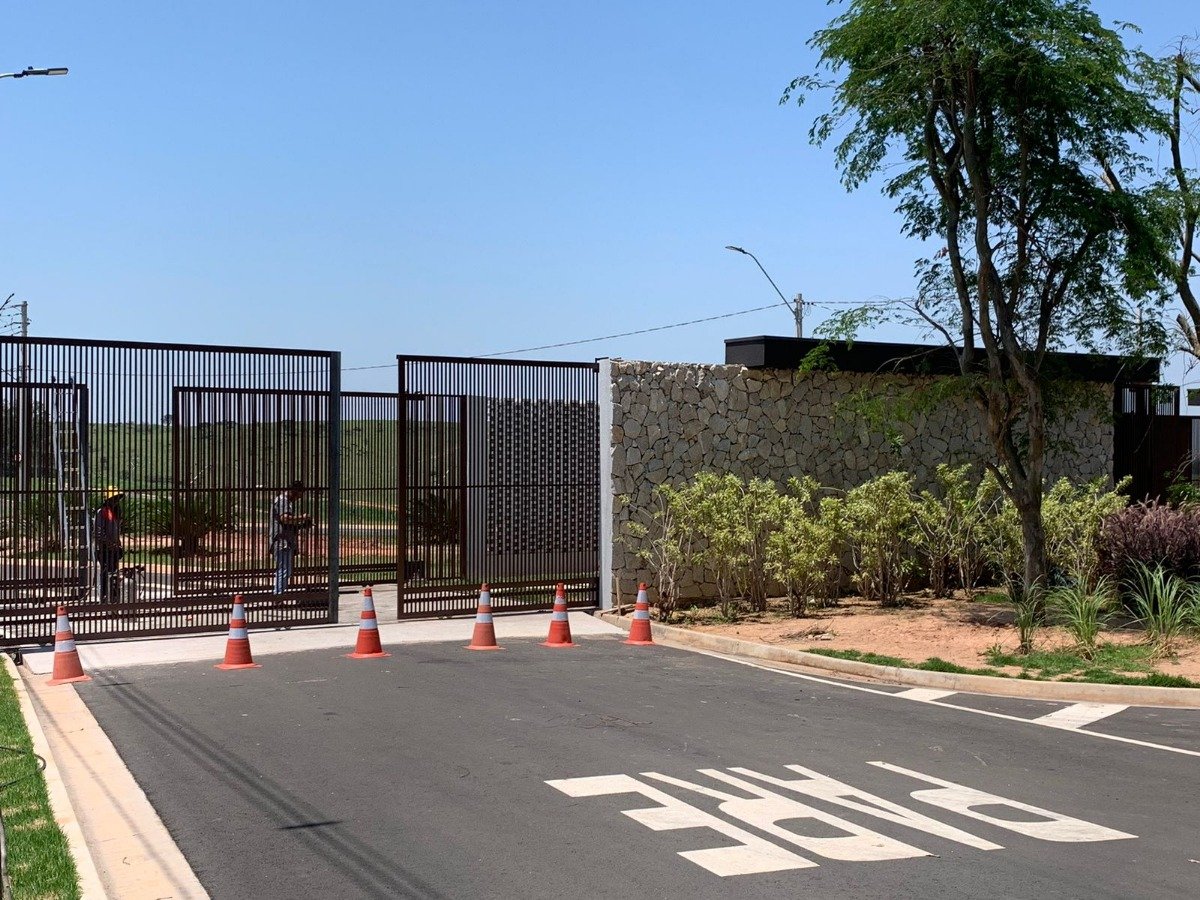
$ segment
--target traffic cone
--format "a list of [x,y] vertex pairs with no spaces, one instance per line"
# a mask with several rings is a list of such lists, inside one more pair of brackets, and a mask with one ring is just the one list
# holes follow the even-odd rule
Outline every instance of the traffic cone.
[[542,645],[552,647],[575,647],[580,646],[572,641],[568,616],[564,584],[558,583],[548,638]]
[[391,654],[383,651],[381,644],[371,588],[366,586],[363,593],[363,608],[360,618],[360,626],[354,652],[344,656],[351,659],[366,659],[390,657]]
[[241,669],[261,666],[253,662],[246,624],[244,607],[241,595],[235,595],[231,617],[230,628],[225,655],[223,663],[213,666],[219,669]]
[[503,650],[497,644],[491,610],[490,594],[487,584],[482,584],[478,606],[478,610],[471,643],[464,649],[473,650]]
[[647,595],[645,584],[640,584],[636,601],[629,637],[624,643],[637,646],[653,645]]
[[52,677],[46,684],[53,686],[61,684],[88,681],[92,680],[83,671],[65,607],[60,605],[57,609],[55,644]]

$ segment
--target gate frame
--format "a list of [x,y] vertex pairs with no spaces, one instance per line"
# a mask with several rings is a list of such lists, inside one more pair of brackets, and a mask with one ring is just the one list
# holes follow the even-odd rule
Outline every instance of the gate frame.
[[[437,616],[472,615],[477,612],[478,585],[467,582],[465,573],[453,584],[435,585],[419,591],[423,602],[445,604],[439,609],[405,610],[406,594],[411,593],[404,576],[409,548],[408,494],[411,487],[408,480],[408,401],[428,397],[463,397],[462,409],[468,395],[454,392],[410,390],[408,364],[475,366],[481,370],[510,368],[555,369],[590,371],[593,375],[594,399],[583,401],[596,403],[595,418],[597,430],[601,428],[604,404],[600,395],[601,363],[535,360],[519,360],[403,354],[397,356],[397,445],[398,449],[397,544],[397,619]],[[594,571],[587,577],[556,577],[555,581],[564,583],[569,608],[597,608],[608,599],[603,590],[603,563],[611,561],[611,551],[605,555],[603,539],[604,499],[608,492],[602,489],[603,433],[590,451],[594,455],[596,475],[593,532],[596,545]],[[553,609],[555,587],[545,579],[488,581],[493,611],[516,610],[529,611]],[[462,475],[459,488],[465,497],[472,486],[467,483],[466,470],[472,438],[468,416],[464,415],[461,422],[459,465]],[[467,536],[467,505],[464,501],[462,512],[460,555],[464,565],[468,557]],[[519,596],[531,589],[547,589],[544,598],[531,603]]]

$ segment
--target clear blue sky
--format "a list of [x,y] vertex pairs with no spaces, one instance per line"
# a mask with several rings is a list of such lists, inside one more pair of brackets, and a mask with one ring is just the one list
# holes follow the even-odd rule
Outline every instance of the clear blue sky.
[[[28,301],[33,335],[339,349],[346,367],[383,366],[347,375],[348,389],[389,389],[396,353],[488,354],[669,325],[779,302],[752,260],[723,249],[733,243],[754,252],[783,292],[820,304],[909,296],[917,246],[903,239],[890,203],[869,188],[848,195],[839,184],[830,150],[809,147],[807,131],[814,109],[777,105],[784,86],[814,63],[805,41],[839,10],[816,0],[729,3],[542,0],[336,3],[210,0],[202,4],[67,0],[6,5],[0,71],[68,65],[68,77],[0,80],[0,121],[5,139],[0,295]],[[602,356],[689,362],[722,362],[725,337],[794,333],[790,313],[783,307],[686,327],[526,354],[533,358],[586,359]],[[1200,19],[1178,0],[1108,1],[1093,4],[1105,19],[1131,18],[1144,28],[1141,44],[1158,52]],[[830,309],[817,306],[806,314],[810,330]],[[894,329],[876,339],[917,339]]]

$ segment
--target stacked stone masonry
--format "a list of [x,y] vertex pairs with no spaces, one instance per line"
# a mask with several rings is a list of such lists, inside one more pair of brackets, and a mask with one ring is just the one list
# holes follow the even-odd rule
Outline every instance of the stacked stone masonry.
[[[917,491],[934,487],[937,465],[975,463],[992,457],[980,414],[967,398],[957,398],[913,411],[893,421],[890,435],[854,411],[862,407],[856,398],[917,396],[932,380],[923,377],[745,368],[733,365],[674,364],[615,360],[612,364],[612,419],[613,565],[619,598],[625,603],[642,580],[652,584],[652,573],[638,554],[641,545],[625,525],[634,519],[653,528],[654,488],[662,483],[678,486],[703,471],[769,479],[781,485],[794,476],[810,475],[827,487],[845,490],[894,469],[912,473]],[[1052,425],[1047,470],[1051,480],[1066,476],[1075,482],[1112,476],[1111,385],[1095,384],[1092,402],[1081,405]],[[716,584],[685,580],[680,589],[683,597],[715,597]]]

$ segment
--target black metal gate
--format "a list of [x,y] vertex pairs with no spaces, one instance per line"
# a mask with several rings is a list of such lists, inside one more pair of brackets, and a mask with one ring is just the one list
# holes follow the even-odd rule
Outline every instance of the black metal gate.
[[1200,461],[1200,417],[1180,415],[1179,391],[1178,387],[1151,385],[1117,385],[1114,394],[1113,480],[1131,476],[1129,495],[1135,501],[1154,499],[1166,502],[1174,485],[1195,484],[1198,480],[1197,466]]
[[401,618],[475,613],[481,583],[489,586],[495,610],[552,608],[556,582],[564,583],[570,607],[595,607],[599,598],[599,521],[598,368],[597,364],[399,356],[399,465],[398,611]]
[[[227,630],[232,593],[244,593],[248,619],[254,625],[327,622],[336,616],[340,411],[340,355],[332,352],[0,336],[0,647],[53,641],[56,605],[67,604],[77,639]],[[303,479],[309,489],[303,507],[315,520],[285,597],[273,597],[265,528],[270,501],[293,479]],[[98,589],[105,563],[97,552],[91,525],[106,495],[122,493],[124,553],[104,579],[107,597]]]

